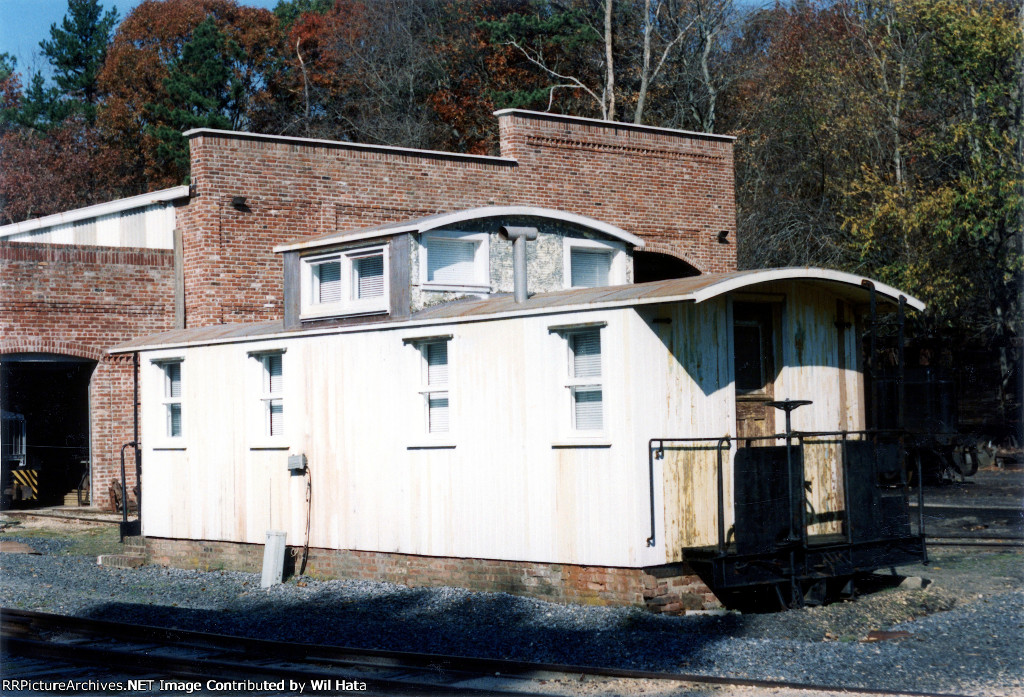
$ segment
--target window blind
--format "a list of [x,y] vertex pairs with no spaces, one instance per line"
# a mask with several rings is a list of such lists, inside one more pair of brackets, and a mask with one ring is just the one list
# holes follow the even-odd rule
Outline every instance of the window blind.
[[573,248],[570,254],[571,287],[596,287],[608,285],[609,274],[611,263],[611,254],[607,252]]
[[585,332],[570,334],[573,368],[573,377],[578,378],[601,377],[601,350],[599,329]]
[[598,387],[592,388],[580,387],[573,390],[574,406],[574,421],[576,430],[599,430],[603,428],[602,390]]
[[281,399],[268,400],[267,408],[268,410],[268,435],[273,436],[283,435],[283,403]]
[[313,268],[317,282],[316,303],[332,303],[341,301],[341,266],[340,261],[331,261],[318,264]]
[[181,396],[181,363],[169,363],[165,365],[166,383],[166,396],[172,398],[177,398]]
[[453,239],[429,238],[426,243],[427,251],[427,281],[435,283],[467,284],[475,282],[474,266],[475,252],[477,243]]
[[436,343],[427,344],[426,348],[427,366],[427,384],[431,386],[444,385],[448,383],[448,365],[447,342],[440,342]]
[[169,437],[180,437],[182,433],[181,404],[179,403],[167,404],[168,423],[167,426],[167,432]]
[[281,354],[273,354],[265,357],[265,365],[267,385],[267,391],[272,394],[280,393],[283,388],[283,362]]
[[384,280],[383,255],[376,255],[353,259],[353,266],[355,281],[354,295],[357,299],[379,297],[384,294]]
[[445,432],[449,432],[449,401],[447,392],[439,392],[428,394],[428,424],[429,432],[434,433]]

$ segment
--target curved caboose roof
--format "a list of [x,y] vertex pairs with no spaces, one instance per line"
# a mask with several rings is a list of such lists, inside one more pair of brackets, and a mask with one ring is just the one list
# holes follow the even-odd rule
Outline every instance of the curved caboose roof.
[[320,247],[334,244],[409,233],[420,233],[438,229],[472,220],[500,217],[526,217],[546,219],[573,224],[599,232],[637,248],[644,248],[643,239],[611,224],[586,216],[560,210],[530,206],[517,206],[487,206],[442,213],[407,221],[333,233],[275,247],[274,251],[279,253]]
[[877,294],[888,300],[898,302],[901,296],[905,299],[906,305],[923,312],[925,304],[920,300],[886,284],[861,276],[841,271],[814,267],[787,267],[782,268],[741,271],[723,274],[711,274],[694,278],[693,280],[704,279],[711,281],[702,288],[693,291],[693,301],[699,302],[721,294],[738,290],[751,286],[776,281],[801,281],[816,280],[869,289],[872,284]]
[[776,268],[709,274],[637,284],[572,289],[531,295],[526,301],[518,303],[508,294],[456,301],[427,308],[414,314],[412,320],[456,319],[482,315],[510,316],[559,311],[588,310],[678,301],[699,303],[724,294],[776,282],[786,281],[820,283],[850,290],[850,296],[864,299],[872,284],[880,301],[898,303],[901,296],[909,306],[919,311],[926,307],[923,302],[892,287],[865,277],[840,271],[809,267]]

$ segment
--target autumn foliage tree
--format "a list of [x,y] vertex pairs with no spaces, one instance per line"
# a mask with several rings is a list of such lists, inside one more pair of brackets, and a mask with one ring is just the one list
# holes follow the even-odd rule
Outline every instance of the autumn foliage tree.
[[922,297],[930,306],[919,329],[951,341],[999,347],[1005,379],[1014,374],[1012,345],[1020,341],[1024,162],[1022,78],[1024,8],[1006,0],[794,0],[761,7],[729,0],[279,0],[274,12],[239,5],[239,0],[143,0],[107,38],[115,20],[94,0],[69,0],[68,15],[43,46],[57,80],[19,73],[12,58],[0,57],[0,221],[5,222],[180,183],[188,176],[188,155],[181,131],[198,126],[491,154],[497,147],[492,110],[517,107],[736,135],[736,186],[740,266],[820,265],[872,275]]
[[[229,65],[231,83],[240,85],[248,102],[259,101],[264,88],[265,77],[279,54],[282,36],[277,18],[268,10],[240,6],[232,0],[145,0],[128,15],[118,28],[98,81],[106,99],[98,121],[110,139],[132,155],[124,164],[148,188],[160,188],[179,184],[185,176],[181,162],[157,134],[175,126],[166,112],[159,112],[159,106],[173,102],[166,86],[173,67],[181,64],[183,50],[193,37],[193,33],[207,18],[228,39],[221,48],[227,52],[218,58],[218,63]],[[233,122],[241,128],[248,127],[248,114],[245,109]],[[225,82],[224,89],[234,89]]]

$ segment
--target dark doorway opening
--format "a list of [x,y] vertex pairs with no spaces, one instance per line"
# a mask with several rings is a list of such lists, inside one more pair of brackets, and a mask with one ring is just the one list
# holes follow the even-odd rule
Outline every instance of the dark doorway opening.
[[634,283],[642,283],[701,275],[699,271],[694,267],[686,262],[672,255],[656,252],[635,251],[633,256],[634,262]]
[[[27,508],[65,504],[65,496],[86,485],[85,479],[89,472],[89,385],[96,361],[55,354],[14,354],[0,356],[0,408],[3,412],[4,428],[2,484],[3,488],[2,507]],[[19,431],[23,443],[17,443]]]

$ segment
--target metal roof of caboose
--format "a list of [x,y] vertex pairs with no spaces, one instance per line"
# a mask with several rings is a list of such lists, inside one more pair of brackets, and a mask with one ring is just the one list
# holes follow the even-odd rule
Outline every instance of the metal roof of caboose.
[[824,283],[863,300],[872,285],[880,300],[896,303],[902,296],[908,306],[920,311],[926,307],[923,302],[892,287],[855,274],[821,268],[802,267],[740,271],[711,274],[637,284],[591,288],[581,288],[535,294],[517,304],[511,294],[496,295],[481,299],[463,299],[427,308],[401,319],[383,318],[379,321],[346,326],[285,330],[281,320],[248,324],[230,324],[174,330],[133,340],[110,349],[110,353],[120,353],[197,345],[232,343],[264,339],[397,329],[405,327],[426,326],[629,307],[669,302],[702,302],[730,292],[741,291],[772,282],[786,281]]

